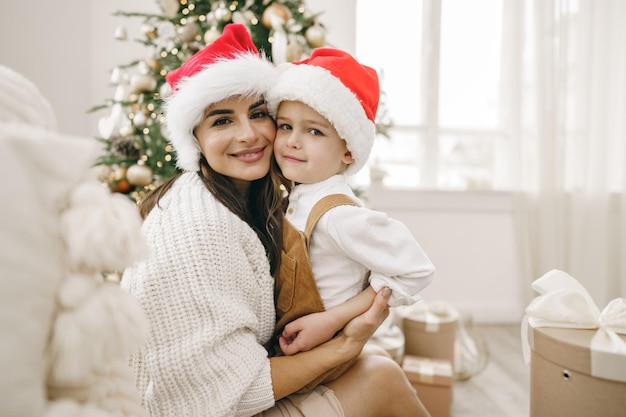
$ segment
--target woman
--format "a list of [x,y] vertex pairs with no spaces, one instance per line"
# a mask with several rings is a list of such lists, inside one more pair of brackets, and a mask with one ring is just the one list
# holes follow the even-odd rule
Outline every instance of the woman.
[[[145,407],[152,416],[381,416],[427,415],[398,366],[388,358],[364,356],[341,378],[306,395],[290,395],[325,371],[359,354],[365,342],[388,313],[389,291],[381,291],[368,311],[348,324],[342,333],[330,341],[310,351],[287,357],[268,358],[264,345],[272,334],[275,318],[272,274],[278,267],[281,248],[282,198],[277,170],[270,169],[276,127],[268,112],[264,96],[275,80],[275,69],[258,54],[244,25],[226,25],[222,37],[195,55],[179,69],[167,75],[174,92],[166,104],[166,119],[171,142],[177,153],[177,165],[185,172],[161,186],[142,204],[143,230],[151,251],[150,257],[125,271],[121,284],[141,302],[152,327],[150,339],[131,360]],[[384,403],[392,396],[400,399],[391,404]]]

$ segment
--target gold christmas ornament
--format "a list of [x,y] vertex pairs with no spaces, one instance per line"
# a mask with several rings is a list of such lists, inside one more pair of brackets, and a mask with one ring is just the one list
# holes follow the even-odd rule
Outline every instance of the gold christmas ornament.
[[131,188],[125,176],[126,176],[127,169],[125,167],[115,166],[112,171],[108,181],[109,186],[113,192],[125,193],[129,192]]
[[187,43],[193,41],[199,33],[199,28],[197,22],[196,24],[196,19],[189,19],[185,25],[178,27],[177,32],[183,42]]
[[268,29],[272,28],[272,21],[276,18],[282,19],[283,24],[287,22],[291,16],[289,9],[285,6],[277,3],[273,3],[267,7],[263,13],[262,18],[262,24]]
[[107,182],[110,177],[112,173],[112,168],[108,165],[98,165],[94,168],[97,179],[101,182]]
[[326,41],[325,37],[326,33],[325,29],[321,26],[316,24],[307,29],[305,33],[305,37],[308,43],[314,48],[321,47],[325,45]]
[[146,62],[148,66],[154,70],[159,70],[160,66],[161,68],[161,64],[160,61],[156,58],[151,56],[147,58],[146,58],[145,62]]
[[304,50],[301,44],[295,40],[291,40],[287,46],[287,61],[291,62],[300,60],[304,51]]
[[148,185],[152,182],[153,178],[153,174],[151,168],[147,166],[142,163],[138,163],[133,165],[128,168],[126,174],[126,178],[131,185],[142,187]]
[[140,93],[153,91],[156,87],[157,83],[156,79],[152,76],[148,74],[134,74],[130,80],[130,84],[132,92],[136,93]]
[[155,38],[156,36],[156,28],[153,24],[145,23],[141,25],[141,32],[146,36],[150,38]]

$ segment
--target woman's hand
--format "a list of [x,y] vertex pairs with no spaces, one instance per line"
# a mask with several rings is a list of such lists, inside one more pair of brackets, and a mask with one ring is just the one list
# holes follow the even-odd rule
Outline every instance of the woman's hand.
[[387,286],[378,291],[370,308],[362,314],[349,321],[338,337],[342,336],[348,339],[345,342],[361,344],[361,348],[373,334],[380,325],[389,315],[389,311],[388,302],[391,296],[392,291]]

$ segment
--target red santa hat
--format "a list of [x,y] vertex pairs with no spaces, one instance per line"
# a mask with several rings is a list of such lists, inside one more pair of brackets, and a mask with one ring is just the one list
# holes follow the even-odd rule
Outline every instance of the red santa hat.
[[218,39],[195,54],[179,68],[167,74],[166,79],[173,92],[165,104],[166,127],[169,133],[169,140],[177,154],[176,165],[184,171],[198,171],[201,151],[197,140],[193,132],[196,126],[201,122],[205,109],[212,104],[236,95],[244,97],[265,96],[275,81],[276,71],[272,64],[263,56],[259,52],[254,44],[246,27],[241,24],[228,24],[224,29],[222,34]]
[[319,48],[314,50],[309,58],[289,64],[280,74],[277,82],[268,95],[269,112],[275,117],[281,101],[299,101],[313,108],[332,124],[341,138],[345,140],[355,162],[349,165],[345,173],[349,175],[357,173],[365,164],[373,146],[375,135],[375,119],[380,96],[380,88],[377,74],[374,69],[361,64],[349,54],[341,50],[330,48]]

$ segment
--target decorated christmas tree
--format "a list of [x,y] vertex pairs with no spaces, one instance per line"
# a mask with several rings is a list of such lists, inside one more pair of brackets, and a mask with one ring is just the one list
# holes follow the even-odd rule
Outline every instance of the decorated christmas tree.
[[[168,143],[161,108],[163,101],[170,93],[169,86],[165,81],[165,75],[178,67],[197,51],[214,41],[221,33],[224,26],[232,22],[246,24],[257,47],[276,63],[298,60],[307,56],[313,48],[325,45],[326,32],[317,15],[311,13],[305,8],[303,0],[201,0],[158,0],[162,14],[116,12],[117,17],[140,18],[142,39],[138,39],[148,50],[143,58],[113,68],[110,81],[115,87],[115,96],[104,104],[94,107],[91,111],[108,111],[107,115],[100,118],[98,125],[99,138],[105,145],[105,152],[99,160],[100,179],[109,185],[112,190],[126,194],[135,201],[141,200],[144,194],[169,177],[177,173],[174,151]],[[128,40],[125,26],[118,26],[114,36],[120,40]]]

